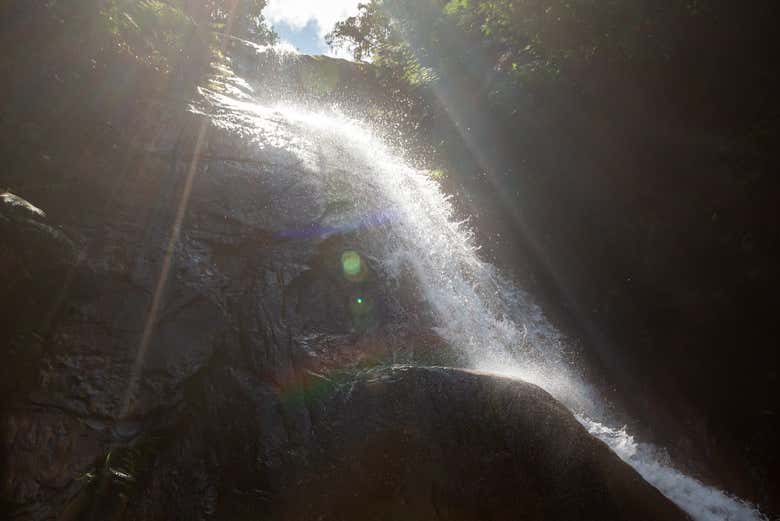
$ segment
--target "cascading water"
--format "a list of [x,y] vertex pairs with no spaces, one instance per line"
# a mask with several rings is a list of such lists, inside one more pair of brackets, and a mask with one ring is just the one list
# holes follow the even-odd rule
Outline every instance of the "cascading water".
[[[599,396],[579,375],[576,366],[568,359],[564,340],[526,293],[512,286],[494,267],[480,259],[467,224],[454,221],[454,209],[435,181],[395,153],[367,127],[335,111],[314,111],[283,103],[264,104],[256,100],[248,83],[234,76],[225,78],[218,91],[203,90],[207,108],[193,109],[209,115],[216,124],[249,138],[264,152],[264,162],[277,163],[279,175],[305,176],[326,198],[349,201],[339,212],[325,213],[317,224],[319,230],[354,230],[373,240],[372,257],[390,283],[411,273],[421,298],[430,310],[436,332],[476,370],[497,373],[538,384],[567,406],[592,435],[606,443],[615,453],[695,519],[700,521],[765,519],[755,508],[676,470],[656,448],[636,442],[625,428],[612,428]],[[284,165],[291,155],[298,161],[293,175]]]

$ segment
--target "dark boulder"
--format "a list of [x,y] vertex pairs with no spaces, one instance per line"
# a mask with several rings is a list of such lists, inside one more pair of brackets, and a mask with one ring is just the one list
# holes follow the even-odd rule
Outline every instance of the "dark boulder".
[[307,468],[285,487],[284,501],[279,505],[281,519],[329,519],[566,520],[643,520],[686,519],[685,515],[601,443],[588,435],[571,413],[538,387],[519,381],[453,369],[400,367],[368,372],[361,377],[334,387],[332,393],[308,403],[312,420],[312,440]]

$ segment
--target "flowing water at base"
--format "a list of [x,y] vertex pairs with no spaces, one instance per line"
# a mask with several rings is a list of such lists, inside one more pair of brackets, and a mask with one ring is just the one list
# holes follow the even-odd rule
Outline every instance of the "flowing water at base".
[[[255,100],[251,86],[236,77],[225,80],[220,91],[202,91],[206,104],[194,111],[210,115],[215,124],[252,140],[268,164],[280,163],[264,175],[301,176],[321,193],[323,199],[338,206],[339,212],[325,212],[317,226],[323,230],[352,230],[367,237],[380,237],[369,254],[390,284],[410,276],[415,282],[418,298],[430,309],[436,332],[475,369],[520,378],[542,387],[567,406],[591,434],[602,441],[670,499],[699,521],[744,521],[767,519],[751,506],[678,471],[658,449],[635,441],[625,428],[612,428],[601,398],[581,377],[575,363],[568,356],[566,342],[525,292],[513,286],[493,266],[480,259],[467,223],[456,222],[453,207],[434,180],[395,152],[366,126],[331,110],[318,112],[286,104],[265,105]],[[285,167],[291,155],[297,159],[295,171]]]
[[731,521],[766,520],[767,518],[751,505],[712,487],[708,487],[700,481],[679,471],[668,461],[668,457],[652,445],[637,443],[632,435],[627,432],[625,427],[618,429],[610,427],[581,415],[576,417],[590,434],[604,442],[625,462],[634,468],[641,476],[689,514],[694,520],[707,521],[726,520]]

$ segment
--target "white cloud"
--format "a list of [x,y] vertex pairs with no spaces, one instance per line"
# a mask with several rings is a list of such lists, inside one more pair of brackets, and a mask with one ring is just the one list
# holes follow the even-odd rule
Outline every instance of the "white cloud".
[[335,23],[357,13],[357,6],[360,0],[271,0],[264,11],[265,18],[272,23],[284,22],[294,29],[302,29],[312,20],[317,23],[321,37],[331,31]]

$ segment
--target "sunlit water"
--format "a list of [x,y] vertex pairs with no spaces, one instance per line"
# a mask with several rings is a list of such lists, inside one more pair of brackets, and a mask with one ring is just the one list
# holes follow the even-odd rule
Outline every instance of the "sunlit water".
[[[422,299],[431,310],[437,333],[468,360],[472,368],[520,378],[544,388],[573,411],[582,425],[594,436],[608,445],[617,455],[695,519],[703,521],[727,520],[742,521],[765,519],[755,508],[680,472],[654,447],[636,442],[626,429],[613,427],[598,395],[579,375],[574,363],[568,358],[564,340],[526,293],[512,286],[492,265],[481,260],[467,224],[456,220],[452,206],[435,181],[394,152],[366,126],[333,110],[317,112],[286,104],[263,105],[255,99],[250,85],[234,76],[220,83],[219,92],[203,90],[206,105],[193,110],[208,113],[216,125],[252,140],[267,162],[280,161],[279,175],[310,176],[323,198],[350,201],[340,212],[326,215],[318,225],[321,230],[362,230],[366,236],[381,237],[369,255],[391,283],[412,275]],[[298,161],[294,171],[283,169],[291,154]]]

